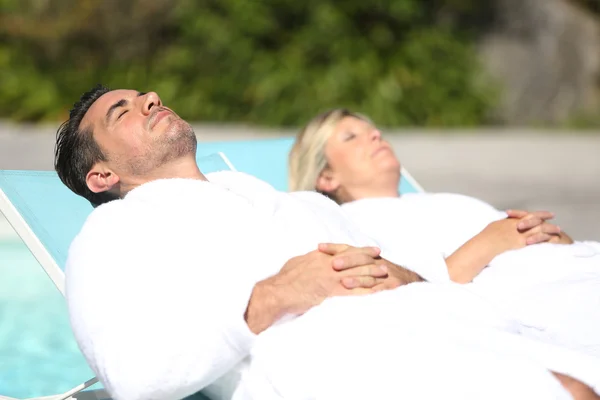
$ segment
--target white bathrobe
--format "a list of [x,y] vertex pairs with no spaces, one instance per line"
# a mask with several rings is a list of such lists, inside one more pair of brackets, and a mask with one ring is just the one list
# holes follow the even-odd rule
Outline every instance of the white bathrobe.
[[[505,253],[495,258],[467,288],[496,304],[529,328],[524,334],[552,343],[558,344],[600,357],[600,244],[593,242],[577,242],[571,245],[553,244],[540,244]],[[488,204],[467,196],[443,193],[404,194],[398,198],[377,198],[360,200],[344,204],[342,208],[361,228],[364,232],[389,245],[396,242],[397,250],[425,243],[440,254],[447,257],[492,222],[506,217],[506,213],[498,211]]]
[[[154,181],[134,189],[126,198],[101,206],[92,213],[70,248],[66,276],[67,300],[74,334],[86,360],[115,400],[166,400],[182,398],[203,389],[213,397],[243,399],[349,399],[339,394],[365,393],[375,384],[379,398],[395,397],[399,385],[413,399],[426,398],[415,387],[413,382],[442,382],[441,387],[424,392],[475,400],[488,391],[507,394],[501,388],[513,383],[514,399],[531,398],[530,393],[542,393],[557,399],[569,398],[547,369],[565,372],[593,386],[600,377],[600,364],[558,348],[550,350],[526,346],[518,334],[520,326],[458,285],[449,283],[443,259],[437,255],[414,256],[421,250],[394,252],[383,251],[383,256],[415,270],[434,283],[411,285],[379,295],[331,299],[299,318],[283,321],[257,337],[250,332],[243,318],[253,286],[258,281],[278,272],[288,259],[314,250],[319,242],[336,242],[362,246],[375,243],[352,227],[336,205],[315,193],[281,194],[260,181],[240,173],[224,172],[207,175],[210,182],[178,179]],[[398,369],[394,379],[381,384],[375,372],[382,366]],[[431,363],[432,373],[426,370],[423,359]],[[469,341],[474,337],[481,338],[471,347]],[[452,366],[443,372],[437,366]],[[464,376],[473,377],[467,385]]]

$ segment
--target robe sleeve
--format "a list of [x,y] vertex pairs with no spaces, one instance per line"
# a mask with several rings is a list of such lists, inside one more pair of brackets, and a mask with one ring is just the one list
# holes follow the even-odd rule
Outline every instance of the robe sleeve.
[[425,280],[432,283],[451,282],[444,255],[440,252],[422,247],[411,247],[400,244],[393,246],[388,246],[380,242],[381,252],[382,257],[395,264],[401,266],[418,274]]
[[[211,235],[218,237],[220,232],[174,232],[172,224],[161,222],[160,216],[148,221],[148,215],[138,211],[144,206],[139,204],[135,210],[118,201],[95,210],[70,248],[66,270],[67,299],[72,327],[77,341],[88,363],[111,396],[117,400],[162,400],[179,399],[197,392],[216,380],[248,355],[255,338],[243,318],[253,285],[240,283],[245,279],[226,279],[228,265],[223,256],[223,249],[211,248]],[[178,239],[198,234],[197,257],[190,257],[190,251],[179,251],[182,247]]]

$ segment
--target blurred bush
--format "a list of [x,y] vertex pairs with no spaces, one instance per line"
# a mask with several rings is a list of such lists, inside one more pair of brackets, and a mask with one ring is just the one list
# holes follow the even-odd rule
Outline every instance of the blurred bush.
[[298,125],[328,107],[347,106],[367,114],[383,125],[467,126],[483,123],[497,100],[496,90],[482,73],[471,40],[473,32],[459,27],[469,26],[471,30],[485,22],[485,11],[477,0],[312,0],[298,1],[276,0],[128,0],[0,0],[0,116],[25,121],[64,119],[70,107],[83,91],[100,82],[111,87],[158,91],[166,103],[186,119],[205,121],[247,122],[268,125]]

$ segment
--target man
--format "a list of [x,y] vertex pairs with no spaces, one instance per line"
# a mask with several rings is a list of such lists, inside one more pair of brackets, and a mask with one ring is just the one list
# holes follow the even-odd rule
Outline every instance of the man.
[[[272,377],[280,373],[290,378],[294,359],[274,363],[268,344],[287,343],[279,354],[292,349],[305,353],[294,356],[298,361],[316,349],[336,351],[323,365],[340,359],[348,367],[361,358],[347,359],[349,353],[368,354],[363,342],[346,342],[362,319],[368,329],[371,316],[389,307],[376,296],[361,297],[375,307],[357,314],[357,322],[344,301],[339,314],[350,328],[336,336],[348,352],[341,352],[333,333],[342,327],[330,324],[332,308],[341,302],[323,301],[332,297],[373,293],[423,280],[417,273],[422,263],[438,264],[437,273],[423,277],[430,281],[448,282],[444,261],[435,257],[390,254],[395,264],[383,259],[372,241],[350,225],[334,203],[315,193],[286,194],[241,173],[202,174],[195,162],[196,138],[190,125],[164,106],[156,94],[125,90],[112,91],[99,87],[84,95],[58,133],[55,166],[64,184],[97,206],[71,247],[67,264],[67,299],[74,333],[83,354],[114,399],[179,399],[203,389],[218,397],[267,398],[280,393],[296,394],[296,388]],[[519,381],[522,398],[541,392],[567,398],[548,368],[508,357],[505,364],[495,361],[489,365]],[[326,336],[321,347],[286,341],[286,334],[297,335],[316,316],[325,316]],[[430,309],[432,315],[451,315],[454,305],[469,307],[468,294],[453,286],[439,286],[449,297]],[[482,330],[499,335],[501,343],[510,343],[503,331],[516,331],[513,322],[486,310]],[[318,382],[305,386],[309,397],[329,392],[344,377],[331,370],[329,385]],[[477,395],[476,385],[487,391],[486,382],[497,382],[496,374],[479,374],[470,390]],[[469,310],[462,315],[470,326],[479,327],[479,317]],[[469,355],[479,361],[488,344],[479,344]],[[486,368],[472,363],[467,372],[475,374]],[[448,316],[446,323],[460,333],[459,324]],[[459,382],[449,382],[455,389],[466,386]],[[315,250],[319,242],[343,243],[347,245],[324,244]],[[381,393],[391,393],[386,385],[380,385]],[[433,298],[430,285],[422,292]],[[407,300],[413,292],[398,292]],[[359,388],[372,388],[372,380]],[[575,369],[573,375],[589,373]],[[414,309],[410,317],[420,319]],[[396,265],[407,265],[411,270]]]

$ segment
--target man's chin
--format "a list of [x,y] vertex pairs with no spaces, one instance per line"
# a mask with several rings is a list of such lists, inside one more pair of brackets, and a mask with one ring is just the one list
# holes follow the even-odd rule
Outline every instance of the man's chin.
[[167,130],[164,134],[163,139],[164,144],[169,147],[172,154],[175,157],[189,154],[190,153],[195,153],[197,145],[197,138],[190,124],[185,121],[179,119],[172,122]]
[[181,119],[177,118],[172,121],[170,121],[169,125],[163,134],[169,141],[173,140],[177,141],[181,138],[187,138],[196,137],[192,127],[189,123]]

